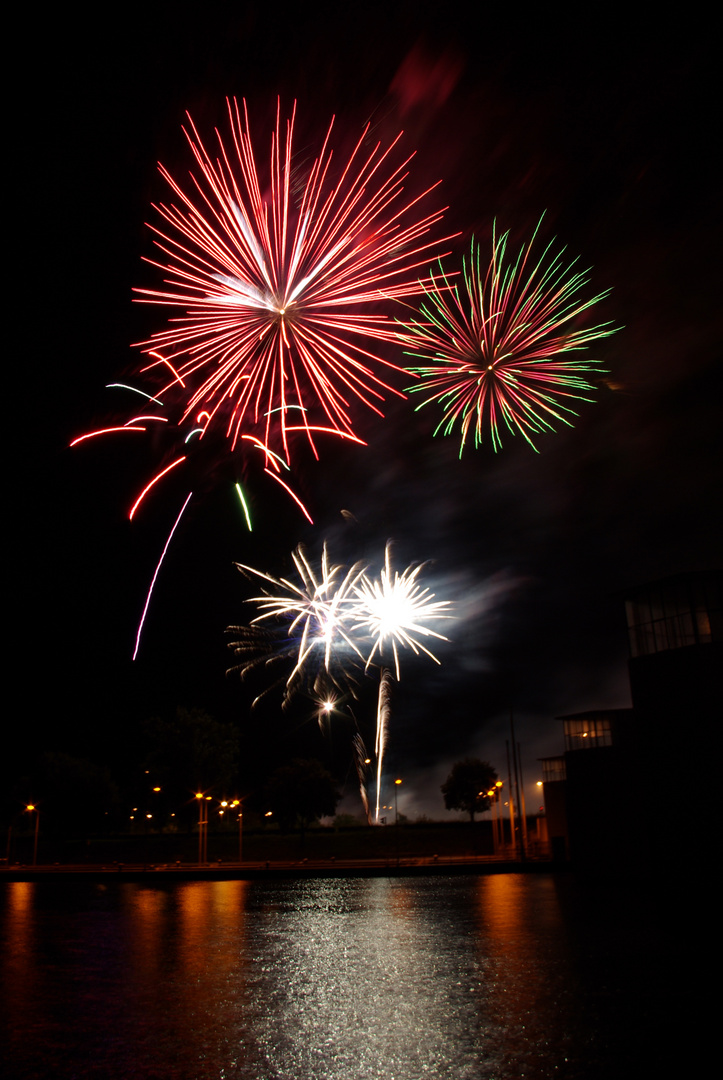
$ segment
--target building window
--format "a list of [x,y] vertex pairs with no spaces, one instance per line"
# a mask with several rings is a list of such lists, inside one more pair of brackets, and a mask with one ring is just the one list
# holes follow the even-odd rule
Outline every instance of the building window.
[[551,758],[541,759],[543,783],[558,781],[566,780],[566,765],[564,757],[559,756]]
[[593,716],[564,719],[564,726],[565,746],[566,750],[591,749],[604,746],[611,746],[613,742],[610,718],[602,716]]
[[713,625],[720,622],[720,595],[713,582],[702,578],[664,582],[641,592],[633,599],[625,601],[631,653],[633,657],[709,643],[714,640]]

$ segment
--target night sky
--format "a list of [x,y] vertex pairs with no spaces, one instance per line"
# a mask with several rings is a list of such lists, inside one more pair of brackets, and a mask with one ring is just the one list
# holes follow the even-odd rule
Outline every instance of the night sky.
[[[27,85],[19,87],[20,157],[10,161],[24,213],[23,334],[11,363],[20,378],[22,424],[13,446],[19,491],[9,527],[17,537],[22,599],[15,642],[23,702],[13,724],[18,763],[45,746],[113,763],[134,758],[140,721],[194,704],[242,726],[247,774],[276,754],[317,752],[343,774],[348,754],[348,729],[321,743],[309,703],[278,723],[272,709],[258,726],[248,719],[248,693],[224,674],[230,661],[223,628],[252,617],[245,600],[253,591],[231,564],[237,559],[279,574],[300,541],[317,557],[325,539],[336,558],[379,562],[391,537],[397,566],[430,559],[424,580],[458,615],[438,651],[442,667],[408,656],[394,698],[388,767],[405,778],[404,809],[443,815],[439,786],[453,761],[470,754],[488,759],[503,773],[509,711],[513,708],[528,780],[538,779],[537,757],[562,751],[561,713],[629,705],[622,595],[627,587],[677,572],[720,566],[721,414],[717,308],[720,230],[712,57],[704,29],[601,23],[589,30],[552,20],[520,24],[509,16],[448,22],[437,6],[402,3],[341,10],[308,4],[287,21],[268,5],[211,5],[211,14],[161,3],[93,25],[65,13],[20,41]],[[128,412],[104,387],[141,366],[137,342],[164,325],[164,312],[131,304],[132,286],[156,287],[160,275],[140,260],[152,255],[150,202],[167,197],[155,162],[182,176],[191,160],[181,129],[186,108],[204,135],[222,121],[226,94],[246,98],[255,132],[270,132],[279,94],[286,109],[297,99],[297,145],[318,144],[334,112],[341,143],[355,141],[368,119],[386,140],[402,130],[418,187],[443,179],[444,230],[460,258],[474,233],[488,251],[494,217],[519,247],[545,210],[544,232],[592,269],[590,290],[613,292],[593,313],[625,328],[594,348],[609,372],[573,427],[539,437],[537,454],[519,437],[458,456],[458,439],[431,439],[437,413],[390,400],[385,421],[359,410],[357,430],[367,447],[321,446],[320,462],[299,454],[296,484],[315,521],[312,527],[260,473],[248,474],[255,533],[247,533],[231,484],[241,466],[220,453],[197,470],[194,501],[172,545],[154,596],[138,661],[129,659],[148,584],[187,487],[171,480],[131,524],[126,511],[160,458],[152,443],[100,441],[70,450],[71,438]],[[371,733],[373,686],[357,716]]]

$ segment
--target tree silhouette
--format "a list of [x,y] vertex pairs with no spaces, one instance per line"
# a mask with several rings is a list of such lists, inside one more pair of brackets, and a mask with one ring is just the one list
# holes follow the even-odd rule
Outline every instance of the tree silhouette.
[[303,835],[305,828],[321,817],[333,815],[341,796],[330,773],[317,760],[295,759],[289,764],[278,768],[271,776],[264,792],[266,805],[283,830],[291,829],[298,821]]
[[494,785],[497,779],[497,773],[489,762],[471,758],[467,758],[454,765],[447,779],[441,788],[447,810],[462,810],[470,815],[470,821],[474,821],[475,814],[484,812],[490,809],[491,801],[487,793]]
[[236,783],[240,754],[240,739],[238,729],[232,724],[218,722],[202,709],[178,707],[172,719],[154,717],[145,722],[143,731],[148,751],[142,767],[150,779],[139,790],[137,797],[142,799],[148,790],[148,783],[158,783],[163,790],[165,805],[174,806],[188,824],[193,821],[196,810],[191,797],[193,792],[214,790],[216,794],[228,796]]
[[21,801],[38,803],[43,814],[43,833],[87,834],[103,830],[114,824],[119,800],[118,789],[108,769],[85,759],[78,758],[62,752],[48,751],[41,755],[30,774],[21,778],[16,786]]

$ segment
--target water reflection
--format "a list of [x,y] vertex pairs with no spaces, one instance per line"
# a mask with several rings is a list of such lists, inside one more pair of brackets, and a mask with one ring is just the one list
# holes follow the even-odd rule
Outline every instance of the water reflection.
[[257,956],[255,998],[263,1003],[254,1020],[257,1043],[274,1076],[374,1077],[379,1076],[446,1076],[453,1065],[456,1077],[478,1076],[478,1012],[471,992],[479,988],[465,947],[470,927],[460,923],[460,911],[440,904],[415,882],[382,879],[360,882],[307,882],[296,891],[295,902],[258,913]]
[[571,881],[545,876],[502,875],[421,879],[317,880],[293,882],[198,882],[155,887],[134,884],[46,883],[9,885],[1,907],[2,980],[9,1024],[7,1052],[16,1076],[243,1078],[247,1080],[410,1080],[446,1078],[594,1077],[617,1063],[593,983],[585,974],[587,940]]

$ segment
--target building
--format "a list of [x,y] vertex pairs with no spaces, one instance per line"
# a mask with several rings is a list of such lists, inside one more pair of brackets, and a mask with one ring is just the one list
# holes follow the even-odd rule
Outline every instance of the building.
[[631,590],[624,596],[630,647],[629,670],[632,708],[592,711],[560,717],[564,726],[565,756],[543,760],[543,785],[549,837],[554,852],[559,858],[564,850],[575,862],[638,865],[693,850],[697,839],[709,843],[712,838],[712,814],[690,815],[690,801],[703,806],[714,790],[712,744],[723,713],[723,621],[720,572],[676,576]]

